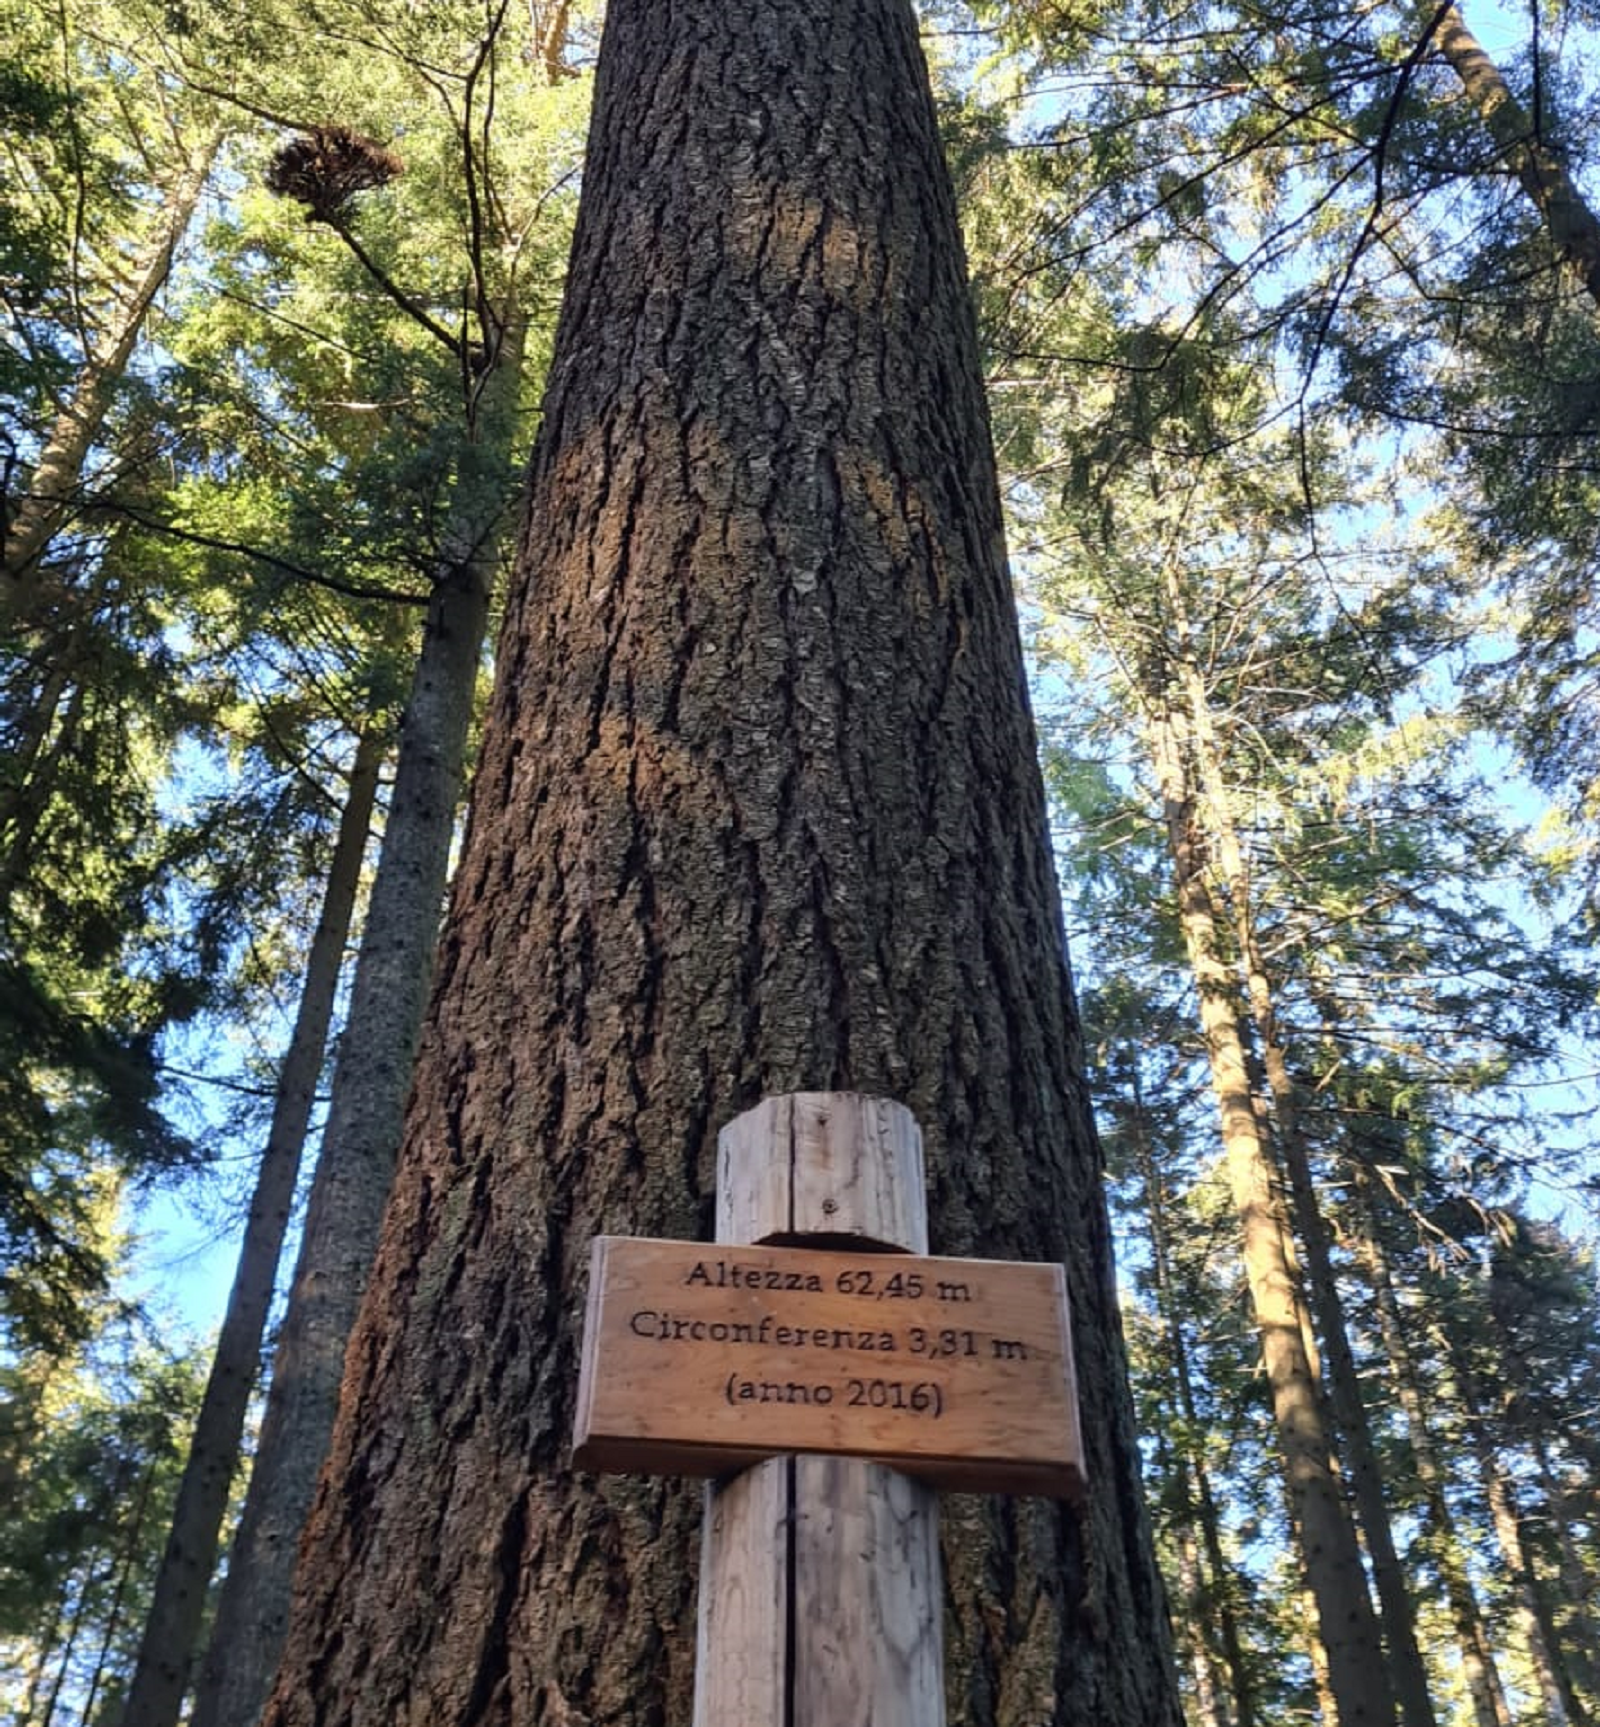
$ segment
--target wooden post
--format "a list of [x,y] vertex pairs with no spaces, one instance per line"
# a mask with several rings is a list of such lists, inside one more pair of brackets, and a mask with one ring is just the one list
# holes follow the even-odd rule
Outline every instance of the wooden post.
[[[773,1458],[708,1489],[702,1546],[694,1723],[704,1727],[943,1727],[942,1592],[934,1490],[884,1466],[829,1455]],[[771,1097],[731,1122],[719,1137],[717,1241],[731,1245],[771,1243],[927,1254],[927,1222],[920,1132],[910,1113],[896,1103],[849,1093],[796,1093]]]

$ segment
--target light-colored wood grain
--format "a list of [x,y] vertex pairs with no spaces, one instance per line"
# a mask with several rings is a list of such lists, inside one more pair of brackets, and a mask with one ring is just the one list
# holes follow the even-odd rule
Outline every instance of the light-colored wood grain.
[[849,1093],[796,1093],[770,1097],[729,1123],[719,1134],[718,1241],[757,1243],[811,1236],[852,1238],[859,1246],[924,1254],[928,1245],[921,1133],[909,1111],[892,1101]]
[[934,1490],[891,1469],[830,1457],[795,1457],[794,1593],[797,1604],[793,1720],[815,1727],[928,1727],[943,1720],[942,1591]]
[[[934,1501],[929,1491],[873,1464],[850,1460],[783,1457],[711,1490],[702,1549],[700,1656],[697,1672],[694,1727],[944,1727],[941,1604]],[[769,1099],[725,1129],[720,1142],[719,1242],[743,1244],[796,1235],[800,1216],[808,1233],[854,1237],[864,1245],[924,1251],[927,1239],[919,1134],[900,1106],[838,1093]],[[781,1688],[773,1695],[773,1631],[782,1625]],[[780,1502],[788,1509],[774,1534],[773,1513]],[[915,1177],[907,1180],[909,1148],[915,1146]],[[759,1640],[758,1648],[741,1647],[745,1635]]]
[[717,1475],[780,1452],[816,1452],[881,1461],[945,1486],[981,1491],[1075,1495],[1082,1479],[1068,1343],[1064,1275],[1060,1266],[765,1246],[742,1246],[601,1237],[594,1246],[574,1460],[582,1468]]
[[701,1540],[701,1572],[697,1630],[695,1722],[697,1726],[760,1727],[785,1723],[792,1569],[790,1559],[794,1459],[780,1458],[763,1463],[707,1490]]

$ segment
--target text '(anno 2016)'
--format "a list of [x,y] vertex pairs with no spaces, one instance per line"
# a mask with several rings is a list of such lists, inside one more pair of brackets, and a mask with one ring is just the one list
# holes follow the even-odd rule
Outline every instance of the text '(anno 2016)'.
[[574,1460],[577,1467],[716,1474],[781,1452],[812,1451],[872,1458],[948,1485],[984,1490],[1075,1494],[1082,1481],[1063,1270],[1060,1266],[759,1247],[706,1249],[693,1243],[601,1238],[594,1245]]

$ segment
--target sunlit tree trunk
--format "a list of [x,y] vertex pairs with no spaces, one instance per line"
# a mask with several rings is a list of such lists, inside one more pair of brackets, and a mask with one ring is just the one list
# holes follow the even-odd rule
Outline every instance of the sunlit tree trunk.
[[422,646],[401,729],[394,788],[373,885],[298,1259],[279,1336],[255,1463],[197,1690],[192,1727],[249,1727],[261,1713],[282,1646],[297,1542],[332,1429],[345,1350],[373,1256],[393,1173],[405,1098],[429,985],[494,578],[511,505],[526,323],[519,313],[508,320],[492,373],[480,381],[472,436],[465,442]]
[[1179,646],[1177,668],[1187,701],[1192,745],[1204,806],[1203,827],[1214,855],[1213,866],[1231,911],[1258,1053],[1271,1095],[1276,1148],[1287,1177],[1291,1216],[1306,1261],[1304,1289],[1322,1341],[1326,1384],[1362,1532],[1372,1564],[1395,1695],[1407,1727],[1436,1727],[1427,1675],[1417,1641],[1411,1589],[1395,1545],[1367,1411],[1362,1398],[1327,1230],[1313,1181],[1310,1157],[1301,1125],[1300,1101],[1280,1030],[1275,993],[1257,937],[1250,870],[1238,832],[1203,673],[1190,651],[1187,607],[1180,587],[1169,571],[1165,587]]
[[33,467],[27,492],[6,528],[0,589],[0,623],[42,623],[48,606],[62,595],[61,585],[44,574],[41,566],[52,538],[74,517],[81,505],[84,470],[155,300],[167,281],[178,246],[193,219],[220,143],[214,134],[174,181],[144,257],[135,267],[131,287],[108,308],[105,328],[88,349],[68,400],[62,405]]
[[579,222],[492,707],[396,1181],[372,1278],[350,1346],[334,1446],[307,1525],[283,1670],[264,1718],[275,1727],[686,1723],[692,1684],[697,1487],[672,1480],[575,1477],[568,1462],[589,1241],[600,1230],[703,1238],[711,1226],[718,1128],[768,1092],[844,1088],[899,1098],[923,1125],[937,1250],[1061,1261],[1067,1267],[1092,1492],[1080,1516],[1046,1500],[949,1499],[945,1513],[951,1716],[960,1720],[1178,1727],[1161,1591],[1143,1518],[1096,1145],[1087,1111],[958,229],[911,8],[904,0],[612,1],[607,13]]
[[1556,251],[1590,296],[1600,304],[1600,219],[1584,198],[1556,148],[1544,136],[1540,116],[1530,116],[1510,90],[1501,71],[1467,25],[1457,6],[1447,8],[1433,38],[1524,192],[1539,210]]
[[1437,1456],[1406,1333],[1365,1178],[1359,1178],[1364,1218],[1360,1251],[1373,1287],[1384,1347],[1394,1385],[1406,1420],[1408,1437],[1427,1508],[1440,1574],[1445,1584],[1477,1727],[1511,1727],[1512,1718],[1445,1490],[1445,1476]]
[[1344,1506],[1318,1385],[1302,1330],[1301,1294],[1287,1239],[1287,1224],[1251,1092],[1246,1055],[1239,1028],[1240,993],[1207,883],[1200,795],[1191,766],[1193,747],[1187,703],[1182,691],[1163,685],[1159,673],[1145,693],[1148,731],[1162,798],[1185,946],[1196,984],[1214,1091],[1218,1099],[1225,1160],[1242,1235],[1243,1256],[1273,1409],[1293,1522],[1342,1727],[1392,1727],[1395,1715],[1385,1656],[1354,1530]]
[[1452,1364],[1466,1409],[1483,1487],[1502,1561],[1513,1582],[1522,1632],[1551,1727],[1588,1727],[1588,1716],[1576,1694],[1563,1660],[1549,1601],[1528,1553],[1512,1488],[1488,1430],[1483,1395],[1466,1361],[1441,1337],[1440,1342]]
[[364,731],[358,743],[293,1031],[277,1080],[273,1116],[253,1191],[230,1295],[180,1483],[135,1667],[122,1715],[124,1727],[170,1727],[176,1722],[198,1641],[230,1487],[239,1462],[243,1432],[328,1037],[374,806],[384,746],[380,727]]

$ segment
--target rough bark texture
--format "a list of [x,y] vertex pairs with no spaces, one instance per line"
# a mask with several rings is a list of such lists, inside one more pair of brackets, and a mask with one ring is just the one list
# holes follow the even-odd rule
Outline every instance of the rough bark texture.
[[710,1237],[717,1128],[768,1092],[847,1088],[898,1098],[925,1130],[934,1251],[1062,1259],[1069,1269],[1092,1496],[1083,1517],[1048,1501],[946,1500],[952,1719],[1178,1727],[1160,1590],[1141,1507],[1097,1151],[1087,1111],[956,220],[907,0],[614,0],[608,12],[578,232],[494,701],[393,1199],[347,1367],[333,1452],[306,1534],[286,1661],[266,1721],[292,1724],[686,1723],[690,1714],[697,1487],[654,1479],[575,1477],[567,1459],[589,1239],[596,1231]]
[[461,460],[420,653],[400,730],[394,788],[374,879],[302,1242],[279,1338],[256,1460],[199,1682],[192,1727],[252,1727],[268,1695],[285,1635],[297,1542],[332,1433],[345,1350],[373,1257],[395,1166],[408,1084],[426,1004],[488,614],[489,595],[504,537],[526,323],[516,316],[508,322],[495,370],[485,378]]
[[359,742],[291,1039],[280,1070],[268,1140],[261,1159],[228,1303],[191,1440],[133,1676],[121,1715],[122,1727],[171,1727],[177,1720],[197,1644],[233,1476],[238,1466],[249,1397],[257,1377],[261,1348],[322,1065],[375,801],[382,747],[377,735],[368,732]]

